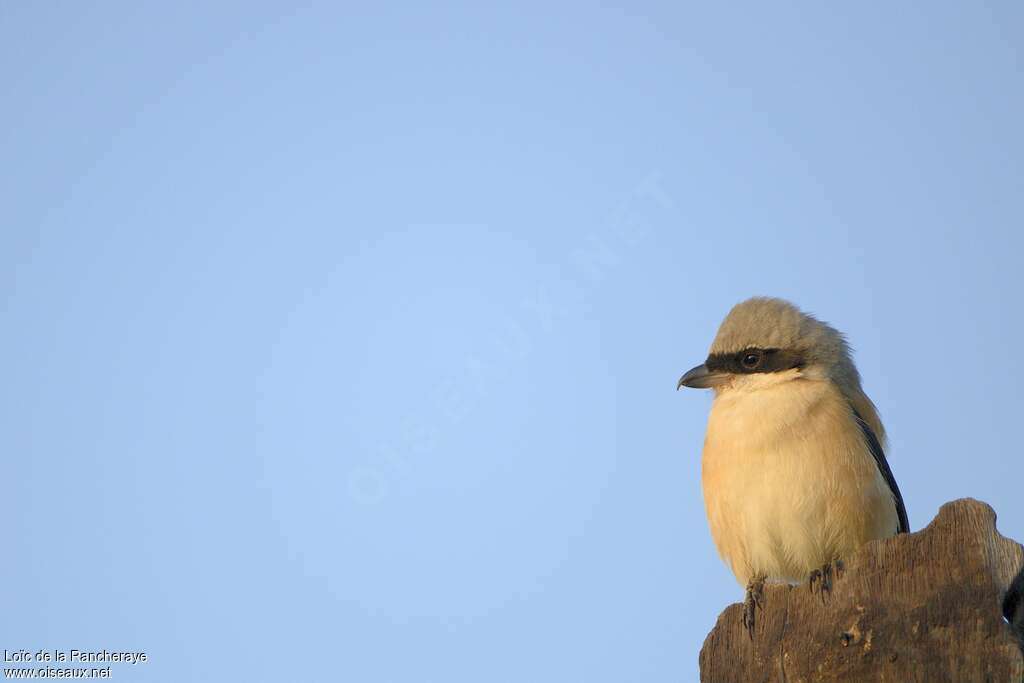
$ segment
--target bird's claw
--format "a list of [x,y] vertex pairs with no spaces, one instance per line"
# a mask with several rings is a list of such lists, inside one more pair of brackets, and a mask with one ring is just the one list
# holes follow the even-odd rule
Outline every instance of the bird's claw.
[[815,569],[810,573],[808,581],[810,592],[819,594],[823,602],[827,594],[830,594],[834,584],[834,579],[841,577],[843,570],[843,565],[842,561],[837,559],[832,562],[826,563],[820,568]]
[[754,632],[756,613],[757,609],[763,609],[763,597],[764,577],[753,577],[747,585],[743,609],[743,624],[752,640]]

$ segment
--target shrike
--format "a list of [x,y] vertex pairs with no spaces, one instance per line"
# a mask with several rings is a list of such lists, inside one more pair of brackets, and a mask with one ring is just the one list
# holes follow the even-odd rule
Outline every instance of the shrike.
[[778,298],[753,298],[736,305],[721,324],[706,361],[681,376],[677,387],[712,388],[715,393],[708,421],[702,460],[702,490],[711,533],[718,551],[746,591],[743,620],[751,635],[765,580],[797,584],[809,578],[812,590],[829,591],[834,568],[864,542],[910,531],[905,506],[883,450],[885,431],[873,403],[864,393],[846,341],[837,330]]

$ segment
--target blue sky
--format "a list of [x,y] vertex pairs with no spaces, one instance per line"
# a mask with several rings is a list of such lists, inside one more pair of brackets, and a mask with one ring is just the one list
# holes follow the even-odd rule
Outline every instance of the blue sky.
[[695,681],[697,652],[720,611],[741,594],[708,538],[699,485],[700,449],[710,396],[673,391],[678,375],[703,359],[718,323],[734,302],[755,294],[785,296],[849,334],[864,381],[890,432],[890,461],[917,529],[946,501],[971,495],[995,506],[1003,533],[1024,540],[1017,433],[1022,406],[1022,306],[1023,11],[1019,3],[783,4],[722,7],[694,4],[387,5],[220,3],[8,3],[0,11],[0,67],[6,102],[0,113],[0,352],[5,360],[0,395],[3,543],[1,648],[145,650],[151,661],[113,674],[126,681],[327,680],[392,683]]

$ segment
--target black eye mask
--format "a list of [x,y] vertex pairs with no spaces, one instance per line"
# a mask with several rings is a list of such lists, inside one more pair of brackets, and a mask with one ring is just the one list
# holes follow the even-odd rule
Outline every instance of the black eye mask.
[[736,374],[745,374],[778,372],[803,367],[807,361],[801,352],[778,349],[749,348],[733,354],[710,354],[705,363],[708,370],[712,372],[722,372]]

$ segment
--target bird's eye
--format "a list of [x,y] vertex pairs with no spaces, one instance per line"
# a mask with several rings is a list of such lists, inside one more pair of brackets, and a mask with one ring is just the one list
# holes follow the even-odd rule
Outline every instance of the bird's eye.
[[754,369],[761,363],[762,355],[759,351],[749,351],[743,353],[741,357],[741,363],[745,369]]

